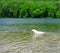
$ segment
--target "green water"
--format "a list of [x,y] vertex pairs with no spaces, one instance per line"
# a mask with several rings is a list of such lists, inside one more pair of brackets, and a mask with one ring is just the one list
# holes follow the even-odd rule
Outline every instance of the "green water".
[[[53,20],[49,19],[40,19],[41,20],[37,19],[0,19],[0,53],[60,53],[60,21],[57,19]],[[33,36],[32,31],[30,30],[34,29],[46,32],[48,33],[44,36],[34,39],[32,38]],[[46,21],[46,20],[50,20],[48,21]],[[45,20],[44,22],[43,20],[44,20]]]

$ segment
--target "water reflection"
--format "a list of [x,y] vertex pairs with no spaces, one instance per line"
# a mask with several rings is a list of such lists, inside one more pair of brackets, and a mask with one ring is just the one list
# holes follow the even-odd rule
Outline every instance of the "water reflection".
[[[7,19],[3,18],[5,19],[0,19],[0,53],[59,53],[60,51],[60,47],[59,49],[60,45],[60,19],[11,19],[5,18]],[[39,38],[35,39],[32,38],[32,32],[31,31],[33,28],[39,30],[46,32],[48,32],[48,34]]]
[[60,24],[60,19],[36,19],[38,18],[34,19],[29,18],[31,19],[22,19],[10,18],[3,18],[1,19],[0,20],[0,24],[30,24],[37,23],[41,24],[39,23],[44,24],[42,23],[46,24],[51,23]]
[[[42,52],[43,53],[47,53],[51,52],[52,53],[56,52],[57,53],[59,51],[60,52],[59,48],[60,50],[59,46],[60,48],[60,32],[59,34],[57,33],[50,33],[50,36],[49,33],[46,35],[36,39],[33,39],[31,34],[29,33],[31,32],[26,31],[28,32],[11,32],[5,31],[1,31],[0,34],[0,53],[29,53],[27,52],[32,53],[37,53]],[[3,36],[2,37],[2,35],[3,35]],[[34,42],[33,43],[33,41],[34,41]]]

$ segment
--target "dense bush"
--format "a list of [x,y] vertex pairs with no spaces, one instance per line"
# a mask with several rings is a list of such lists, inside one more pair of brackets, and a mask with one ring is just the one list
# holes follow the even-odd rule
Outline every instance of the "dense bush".
[[9,0],[1,0],[0,3],[0,15],[1,19],[3,17],[7,17],[14,18],[12,17],[17,18],[44,18],[42,17],[46,18],[45,17],[51,18],[49,17],[56,18],[54,17],[59,18],[60,18],[60,1],[36,1],[38,0],[34,1],[29,0],[31,1],[24,1],[20,0],[22,1],[18,0],[11,0],[13,1]]

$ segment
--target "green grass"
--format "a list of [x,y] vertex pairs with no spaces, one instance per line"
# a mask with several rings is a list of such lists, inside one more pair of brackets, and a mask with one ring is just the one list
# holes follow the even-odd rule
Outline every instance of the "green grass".
[[12,18],[44,18],[42,17],[46,18],[45,17],[51,18],[49,17],[56,18],[60,18],[60,1],[56,1],[48,0],[50,1],[44,0],[46,1],[42,0],[44,1],[40,0],[36,1],[38,0],[28,0],[30,1],[26,0],[1,0],[0,3],[0,16],[1,18],[5,17]]

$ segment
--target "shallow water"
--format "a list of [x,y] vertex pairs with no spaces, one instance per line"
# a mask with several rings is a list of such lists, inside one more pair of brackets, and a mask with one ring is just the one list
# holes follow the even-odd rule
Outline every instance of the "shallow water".
[[[11,19],[5,18],[7,19],[0,19],[0,53],[60,53],[60,23],[59,19]],[[47,32],[47,34],[43,36],[38,38],[34,38],[33,40],[32,36],[32,32],[31,31],[33,28],[39,30],[46,32]]]

